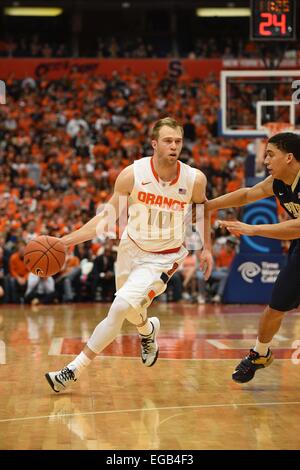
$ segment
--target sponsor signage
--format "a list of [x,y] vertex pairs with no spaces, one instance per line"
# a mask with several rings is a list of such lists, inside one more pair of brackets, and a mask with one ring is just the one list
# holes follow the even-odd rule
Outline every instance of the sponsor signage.
[[260,254],[240,253],[235,258],[231,266],[223,297],[224,303],[239,303],[268,304],[270,300],[272,290],[280,269],[284,266],[285,260],[285,256],[280,254]]

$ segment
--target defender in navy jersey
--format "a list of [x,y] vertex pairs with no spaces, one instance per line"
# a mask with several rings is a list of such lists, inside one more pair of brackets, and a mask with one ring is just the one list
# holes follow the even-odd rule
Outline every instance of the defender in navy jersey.
[[270,302],[264,311],[259,323],[258,336],[255,346],[236,368],[232,376],[233,380],[242,383],[250,381],[254,376],[257,369],[264,368],[272,364],[273,356],[270,347],[272,339],[279,329],[285,312],[297,307],[300,303],[300,169],[300,138],[297,134],[287,132],[274,135],[268,141],[264,163],[271,174],[266,179],[251,188],[243,188],[210,201],[206,202],[206,211],[224,208],[242,206],[273,195],[279,200],[280,204],[290,216],[292,220],[281,222],[276,224],[250,225],[237,221],[220,221],[221,225],[226,227],[231,233],[236,235],[241,234],[251,236],[259,236],[292,241],[289,251],[287,264],[280,272],[274,285]]

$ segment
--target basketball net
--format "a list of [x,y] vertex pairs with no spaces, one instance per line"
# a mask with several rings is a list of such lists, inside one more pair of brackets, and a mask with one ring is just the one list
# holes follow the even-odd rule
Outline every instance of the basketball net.
[[292,132],[294,129],[294,125],[290,123],[286,122],[269,122],[262,125],[261,128],[266,132],[267,138],[265,139],[257,139],[255,168],[256,166],[256,175],[264,174],[265,170],[264,164],[265,152],[267,141],[270,138],[274,135],[283,132]]

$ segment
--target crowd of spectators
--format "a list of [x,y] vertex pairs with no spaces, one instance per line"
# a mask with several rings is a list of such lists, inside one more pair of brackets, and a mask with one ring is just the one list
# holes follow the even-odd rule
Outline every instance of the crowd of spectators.
[[[94,216],[98,205],[108,199],[119,172],[137,158],[152,155],[149,132],[153,122],[170,114],[183,124],[185,132],[185,142],[181,157],[182,161],[202,170],[208,178],[207,194],[209,198],[231,191],[244,184],[244,161],[247,155],[248,140],[242,139],[224,139],[217,136],[217,116],[219,105],[219,82],[213,74],[203,80],[191,80],[184,76],[175,82],[166,77],[134,75],[128,70],[121,75],[116,73],[109,79],[79,73],[74,68],[67,76],[55,81],[27,79],[19,81],[12,78],[7,81],[8,104],[0,106],[0,295],[5,302],[39,301],[39,295],[46,294],[46,301],[95,300],[109,300],[112,293],[115,246],[104,240],[96,239],[74,251],[75,261],[46,286],[38,285],[33,297],[31,292],[38,280],[28,279],[28,274],[22,263],[22,252],[25,243],[40,233],[59,237],[77,228]],[[170,285],[169,300],[178,300],[178,293],[185,293],[193,300],[195,296],[182,270],[179,279],[174,278],[173,283],[180,282],[180,289]],[[227,238],[226,234],[214,232],[224,248]],[[221,247],[216,244],[216,257]],[[203,296],[198,287],[195,294]],[[202,284],[198,274],[197,286]],[[108,255],[109,260],[98,259]],[[197,260],[193,254],[197,270]],[[221,294],[216,291],[213,296]],[[104,276],[100,273],[111,273]]]
[[64,42],[59,43],[51,41],[44,41],[40,39],[39,35],[36,34],[28,37],[24,36],[18,38],[14,37],[10,37],[7,39],[0,40],[0,56],[5,57],[11,57],[20,58],[22,57],[35,58],[67,57],[71,55],[71,51]]
[[[178,39],[172,42],[168,38],[145,39],[141,37],[128,38],[114,36],[104,37],[98,36],[92,45],[88,46],[78,44],[75,51],[68,42],[45,40],[41,39],[38,34],[31,36],[11,37],[0,40],[0,56],[4,57],[53,58],[76,56],[107,58],[166,58],[171,57],[213,59],[234,59],[238,58],[251,59],[267,58],[271,51],[266,46],[244,38],[237,39],[228,35],[219,39],[215,37],[199,37],[192,40],[189,45]],[[272,44],[272,56],[279,58],[282,54],[289,58],[296,57],[300,45],[296,42],[283,49],[280,44]]]
[[96,51],[95,53],[96,57],[113,58],[146,58],[165,57],[169,55],[171,50],[168,46],[163,47],[155,44],[151,41],[147,41],[143,38],[139,37],[132,39],[124,38],[120,40],[113,36],[108,38],[98,37]]

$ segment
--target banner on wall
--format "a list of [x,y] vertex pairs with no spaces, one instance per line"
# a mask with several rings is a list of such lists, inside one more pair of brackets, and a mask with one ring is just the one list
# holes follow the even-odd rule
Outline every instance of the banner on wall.
[[[281,241],[275,239],[264,237],[257,237],[241,236],[240,252],[236,255],[232,264],[230,270],[223,296],[223,303],[239,303],[243,304],[252,303],[267,304],[270,299],[273,287],[280,270],[283,266],[285,262],[285,257],[282,253]],[[276,224],[278,221],[276,199],[273,197],[260,200],[248,205],[244,208],[242,222],[252,225],[263,224]]]
[[[130,71],[135,74],[140,74],[144,73],[148,76],[155,72],[160,77],[168,75],[172,78],[178,78],[186,76],[193,78],[206,78],[210,73],[214,73],[218,76],[222,69],[263,69],[266,67],[260,59],[147,59],[116,59],[80,58],[76,59],[70,58],[51,58],[47,59],[39,58],[0,58],[0,79],[4,80],[12,76],[19,80],[28,77],[39,78],[44,77],[48,79],[57,79],[72,72],[75,66],[78,73],[88,73],[110,77],[114,71],[122,74]],[[298,58],[298,62],[285,63],[285,68],[296,68],[300,66],[300,61]]]
[[278,254],[263,254],[239,253],[235,258],[231,266],[228,278],[222,299],[224,303],[259,304],[268,304],[270,300],[273,287],[280,270],[284,265],[286,259],[284,255]]
[[92,58],[72,59],[18,59],[4,58],[0,60],[0,79],[4,80],[12,76],[18,79],[23,79],[27,77],[31,77],[37,79],[43,77],[52,80],[74,73],[89,73],[95,75],[100,75],[110,77],[116,71],[121,74],[145,74],[149,77],[154,73],[160,77],[167,76],[171,78],[183,78],[187,76],[190,78],[202,78],[207,77],[209,73],[214,73],[218,76],[222,67],[222,60],[216,59],[199,60],[193,59],[96,59]]
[[[250,225],[269,224],[274,224],[278,223],[277,206],[275,197],[269,197],[271,198],[266,198],[247,205],[244,209],[242,219],[243,222]],[[260,236],[251,237],[243,235],[245,236],[241,236],[240,252],[243,253],[261,253],[259,254],[274,253],[281,254],[282,252],[281,241],[279,240],[266,237],[258,237]]]

